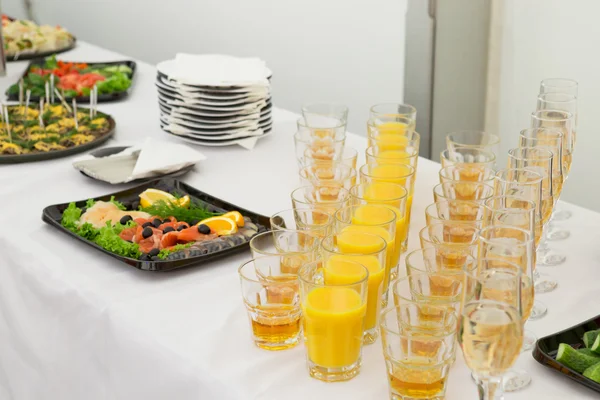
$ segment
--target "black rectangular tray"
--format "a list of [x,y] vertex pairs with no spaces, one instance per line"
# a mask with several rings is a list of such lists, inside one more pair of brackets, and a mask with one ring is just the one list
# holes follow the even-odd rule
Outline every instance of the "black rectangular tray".
[[[85,62],[90,66],[105,65],[109,66],[114,65],[126,65],[132,70],[131,75],[131,84],[129,88],[124,91],[98,95],[98,102],[108,102],[122,99],[127,96],[134,86],[134,79],[137,65],[136,62],[128,60],[122,60],[124,61],[102,62]],[[39,66],[43,65],[45,61],[45,57],[37,57],[31,61],[21,78],[25,78],[29,72],[32,66]],[[78,103],[90,103],[90,96],[77,96],[75,98]],[[6,93],[7,99],[11,101],[19,101],[19,94],[9,94],[7,88]],[[40,98],[41,97],[32,95],[30,99],[31,102],[39,102]],[[85,61],[69,61],[67,62],[82,63]],[[55,96],[55,103],[60,101]],[[67,99],[68,103],[71,98]],[[18,84],[19,81],[15,82]]]
[[[163,178],[144,183],[129,189],[94,198],[94,200],[109,201],[112,195],[118,201],[129,207],[139,200],[139,194],[150,187],[173,193],[174,192],[184,195],[189,195],[193,200],[197,200],[206,205],[209,211],[217,212],[238,211],[244,216],[268,229],[271,227],[269,217],[260,215],[214,197],[190,186],[178,180],[170,178]],[[200,256],[176,260],[152,261],[143,261],[132,258],[120,256],[106,250],[94,243],[68,230],[61,225],[62,213],[68,207],[69,203],[63,203],[49,206],[44,208],[42,216],[43,221],[74,238],[87,244],[106,254],[140,270],[151,271],[169,271],[181,268],[198,265],[212,260],[243,251],[249,247],[249,242],[215,252]],[[84,209],[87,199],[75,202],[78,207]]]
[[581,374],[557,362],[555,358],[558,348],[561,343],[566,343],[571,345],[575,348],[583,348],[585,346],[582,340],[583,334],[587,331],[600,329],[600,315],[572,327],[551,335],[545,337],[538,340],[532,354],[534,359],[543,365],[554,370],[571,379],[599,393],[600,393],[600,384],[597,383],[585,377]]

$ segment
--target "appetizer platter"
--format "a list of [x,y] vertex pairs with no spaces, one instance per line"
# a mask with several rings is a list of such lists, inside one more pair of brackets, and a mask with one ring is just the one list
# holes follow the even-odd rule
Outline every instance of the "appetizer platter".
[[43,160],[62,157],[88,150],[105,142],[114,134],[116,124],[111,116],[97,111],[93,108],[78,108],[74,101],[72,107],[65,104],[48,104],[41,101],[39,107],[26,104],[0,106],[0,163],[18,163]]
[[589,320],[557,333],[538,340],[533,352],[534,359],[543,365],[559,372],[565,376],[595,391],[600,393],[600,315]]
[[198,264],[246,249],[252,236],[270,227],[269,218],[243,209],[202,192],[180,181],[170,178],[165,178],[146,183],[130,189],[97,198],[49,206],[44,209],[42,219],[52,226],[89,245],[127,264],[143,270],[154,271],[167,271]]
[[32,21],[26,20],[14,19],[2,14],[2,29],[4,38],[5,54],[7,61],[15,61],[35,58],[63,52],[71,49],[75,47],[76,41],[75,37],[65,29],[59,26],[39,25]]
[[90,103],[92,90],[97,87],[98,94],[97,101],[101,102],[117,100],[127,96],[131,87],[136,68],[136,63],[132,61],[120,61],[100,63],[71,62],[59,60],[54,55],[50,57],[37,59],[32,61],[19,82],[17,82],[8,88],[6,94],[9,100],[18,100],[21,90],[31,90],[31,100],[36,101],[45,96],[48,86],[51,94],[55,87],[67,101],[76,98],[79,103]]

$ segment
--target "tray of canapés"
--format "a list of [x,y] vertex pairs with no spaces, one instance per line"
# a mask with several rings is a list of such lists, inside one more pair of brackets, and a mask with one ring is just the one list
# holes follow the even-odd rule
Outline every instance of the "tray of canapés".
[[105,142],[114,134],[116,124],[112,116],[97,111],[95,105],[90,108],[78,108],[75,101],[70,106],[65,102],[59,104],[47,103],[42,100],[39,104],[29,106],[29,102],[12,105],[0,105],[0,163],[19,163],[44,160],[63,157],[88,150]]
[[595,391],[600,393],[600,315],[589,320],[557,333],[538,340],[533,352],[534,359],[543,365],[559,372],[569,378]]
[[155,271],[167,271],[198,264],[246,249],[251,238],[270,227],[269,218],[249,211],[209,195],[175,179],[159,179],[122,191],[96,198],[49,206],[44,209],[42,219],[54,227],[118,260],[142,270]]

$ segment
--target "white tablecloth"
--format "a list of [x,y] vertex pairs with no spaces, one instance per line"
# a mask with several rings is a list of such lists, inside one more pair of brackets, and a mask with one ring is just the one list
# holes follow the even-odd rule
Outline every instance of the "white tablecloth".
[[[152,273],[135,270],[67,237],[40,221],[41,210],[47,205],[96,196],[121,189],[88,179],[71,168],[71,158],[0,168],[0,399],[32,400],[49,399],[72,400],[257,399],[387,399],[387,382],[380,343],[365,347],[362,374],[347,383],[326,384],[307,377],[303,346],[284,352],[269,352],[253,347],[235,269],[251,256],[248,252],[199,267],[171,273]],[[189,184],[238,205],[266,215],[291,207],[289,194],[298,183],[292,140],[295,115],[275,108],[274,134],[260,141],[252,152],[238,147],[201,149],[209,158],[183,179]],[[544,319],[528,324],[528,328],[541,337],[600,314],[600,214],[567,204],[563,206],[573,212],[573,218],[563,225],[571,230],[571,238],[551,245],[569,255],[565,265],[541,270],[561,282],[557,291],[538,296],[551,310]],[[118,134],[107,145],[138,143],[145,136],[169,139],[159,128],[154,67],[140,62],[131,96],[121,102],[100,104],[100,109],[115,116]],[[596,399],[599,395],[538,365],[527,352],[518,360],[518,366],[528,369],[534,378],[531,386],[506,398],[518,400],[543,399]],[[432,202],[431,188],[437,181],[438,164],[422,159],[419,164],[409,247],[418,247],[417,230],[424,225],[423,207]],[[448,400],[474,399],[478,396],[460,355],[449,379]],[[64,60],[107,61],[123,58],[117,54],[80,42],[74,51],[61,55]],[[27,63],[10,63],[8,76],[0,79],[0,92],[17,79]],[[366,144],[365,138],[349,134],[348,144],[362,151]]]

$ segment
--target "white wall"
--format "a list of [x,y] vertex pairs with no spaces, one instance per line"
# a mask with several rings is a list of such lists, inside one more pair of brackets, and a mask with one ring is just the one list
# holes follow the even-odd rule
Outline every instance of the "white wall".
[[[210,53],[227,53],[242,56],[258,56],[266,60],[273,72],[273,99],[278,106],[298,111],[303,103],[314,101],[334,101],[346,103],[350,108],[350,131],[365,134],[369,106],[378,102],[403,100],[405,26],[406,0],[304,0],[300,1],[278,0],[33,0],[35,15],[39,22],[58,23],[66,27],[79,38],[152,63],[173,57],[176,52]],[[3,0],[4,12],[22,15],[22,0]]]
[[600,128],[598,124],[600,101],[600,27],[597,20],[600,13],[600,1],[590,0],[505,0],[501,2],[504,8],[498,17],[502,26],[501,45],[500,67],[497,75],[498,91],[498,106],[495,110],[498,123],[498,131],[502,136],[503,154],[508,148],[517,146],[517,133],[529,125],[529,115],[535,108],[540,80],[550,77],[564,77],[579,81],[579,123],[578,140],[574,155],[572,169],[562,199],[600,212]]

